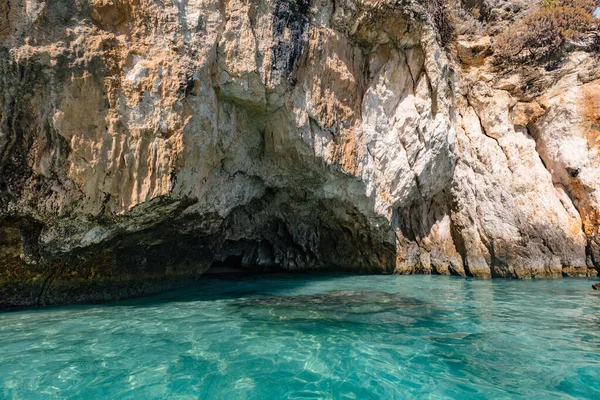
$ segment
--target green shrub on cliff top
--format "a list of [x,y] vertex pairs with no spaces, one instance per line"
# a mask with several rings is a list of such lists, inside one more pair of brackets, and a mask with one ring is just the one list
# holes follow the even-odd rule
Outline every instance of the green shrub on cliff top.
[[596,0],[543,0],[540,4],[515,25],[509,28],[495,39],[495,52],[501,62],[530,61],[536,61],[557,55],[564,49],[566,42],[580,40],[598,29],[598,21],[594,18],[593,13],[597,6]]

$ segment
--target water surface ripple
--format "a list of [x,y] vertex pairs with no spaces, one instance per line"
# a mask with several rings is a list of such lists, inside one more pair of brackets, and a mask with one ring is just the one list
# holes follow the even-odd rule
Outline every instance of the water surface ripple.
[[188,289],[149,298],[97,306],[78,306],[0,313],[0,398],[31,399],[70,398],[152,399],[175,398],[206,399],[524,399],[600,399],[600,294],[591,290],[591,280],[485,281],[446,277],[413,276],[281,275],[230,280],[209,278]]

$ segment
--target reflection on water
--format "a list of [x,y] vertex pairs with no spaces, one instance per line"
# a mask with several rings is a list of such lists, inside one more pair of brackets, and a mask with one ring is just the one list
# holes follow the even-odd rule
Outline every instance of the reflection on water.
[[0,314],[0,398],[197,398],[201,399],[276,398],[459,398],[463,399],[500,398],[600,398],[600,294],[591,290],[590,280],[484,281],[445,277],[346,276],[279,275],[261,278],[207,279],[195,287],[150,298],[96,306],[65,307]]

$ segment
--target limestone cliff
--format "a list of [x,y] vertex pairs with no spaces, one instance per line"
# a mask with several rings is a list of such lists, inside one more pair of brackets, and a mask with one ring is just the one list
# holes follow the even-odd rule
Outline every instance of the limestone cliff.
[[190,282],[216,263],[235,263],[255,271],[333,269],[391,273],[431,273],[489,277],[550,277],[595,275],[600,263],[600,70],[596,54],[584,49],[571,50],[559,67],[498,68],[489,36],[462,36],[446,44],[431,9],[414,0],[5,0],[0,5],[0,307],[104,300],[147,293]]

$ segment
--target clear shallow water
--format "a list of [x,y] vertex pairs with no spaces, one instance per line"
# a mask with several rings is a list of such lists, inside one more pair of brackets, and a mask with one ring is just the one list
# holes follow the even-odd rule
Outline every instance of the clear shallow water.
[[237,280],[207,280],[192,288],[145,299],[100,306],[82,306],[0,313],[0,398],[42,399],[47,398],[129,398],[266,399],[294,398],[395,399],[427,398],[484,399],[579,398],[600,399],[600,294],[591,290],[591,280],[482,281],[445,277],[411,276],[329,276],[289,275]]

